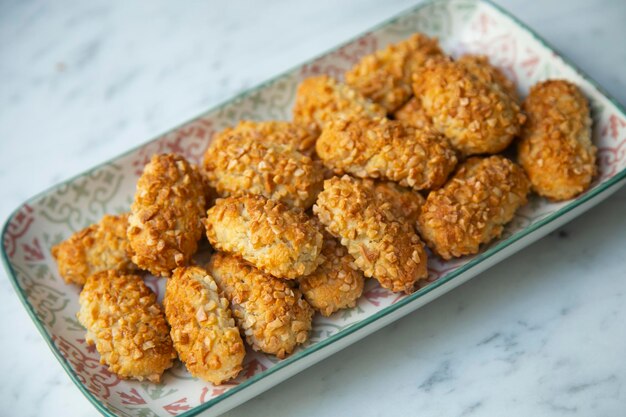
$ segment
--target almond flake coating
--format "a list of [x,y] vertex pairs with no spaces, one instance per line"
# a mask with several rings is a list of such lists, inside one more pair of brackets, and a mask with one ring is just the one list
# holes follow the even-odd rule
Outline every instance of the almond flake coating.
[[425,62],[429,57],[443,55],[436,38],[430,38],[420,33],[416,33],[407,39],[395,44],[391,44],[386,47],[362,58],[354,67],[345,73],[346,83],[357,90],[367,98],[383,106],[388,113],[392,113],[405,103],[412,96],[412,76]]
[[488,83],[472,74],[462,63],[454,62],[444,58],[431,58],[422,69],[413,76],[413,88],[416,97],[420,98],[424,111],[432,118],[435,128],[446,136],[454,147],[466,155],[485,153],[497,153],[505,149],[519,132],[525,118],[518,104],[494,82]]
[[217,141],[230,140],[230,137],[237,135],[245,136],[255,141],[263,143],[269,143],[293,146],[300,153],[310,156],[314,153],[314,147],[317,136],[314,132],[304,127],[294,123],[286,121],[263,121],[241,120],[236,126],[227,128],[215,135],[212,141]]
[[429,115],[425,111],[422,106],[421,100],[417,99],[416,97],[412,97],[409,101],[392,114],[394,119],[413,126],[420,129],[434,129],[433,121]]
[[409,224],[396,218],[392,212],[390,203],[381,204],[372,191],[357,180],[346,175],[340,178],[336,177],[325,181],[324,189],[312,209],[329,233],[338,238],[355,260],[355,265],[362,270],[366,277],[373,277],[379,281],[382,286],[396,292],[403,291],[411,294],[417,281],[428,276],[426,251],[422,242]]
[[386,182],[367,180],[363,180],[366,187],[371,187],[377,199],[382,203],[389,203],[392,214],[399,219],[403,219],[411,225],[415,225],[418,218],[421,212],[421,208],[425,201],[424,197],[419,193],[407,188],[400,186],[393,182]]
[[279,278],[292,279],[313,272],[322,260],[319,256],[323,242],[323,237],[307,215],[296,209],[290,209],[282,203],[257,195],[245,195],[217,200],[215,205],[208,211],[205,225],[207,236],[212,246],[218,250],[238,255],[262,271]]
[[238,257],[229,254],[217,252],[212,255],[208,268],[222,291],[230,301],[233,314],[242,334],[244,334],[248,343],[254,350],[274,355],[281,359],[293,352],[297,345],[307,342],[312,325],[313,308],[303,299],[299,290],[291,287],[289,282],[275,278],[260,271]]
[[578,87],[564,80],[550,80],[538,84],[532,87],[529,95],[524,102],[524,110],[528,113],[529,120],[524,129],[518,147],[518,159],[528,175],[534,190],[539,194],[554,200],[566,200],[574,197],[589,188],[592,180],[597,173],[596,149],[591,140],[591,121],[588,103]]
[[338,174],[348,173],[361,178],[380,178],[398,182],[402,185],[411,187],[416,190],[439,188],[443,184],[456,165],[457,159],[455,152],[446,139],[435,131],[418,129],[400,122],[380,118],[376,119],[336,120],[327,124],[316,144],[317,153],[324,163]]
[[335,238],[327,234],[324,238],[324,243],[321,254],[325,259],[312,274],[298,278],[299,286],[307,302],[324,316],[328,316],[341,309],[354,307],[363,290],[365,278],[360,270],[355,269],[354,259],[348,252]]
[[202,177],[197,168],[189,164],[182,156],[171,154],[153,155],[150,162],[145,166],[143,173],[138,181],[134,200],[132,204],[127,234],[133,254],[132,260],[135,264],[157,276],[169,276],[176,267],[186,265],[197,249],[197,243],[202,235],[202,218],[205,212],[205,195],[207,191]]
[[[324,175],[321,162],[311,158],[315,137],[310,135],[309,131],[286,122],[265,122],[261,123],[243,122],[234,129],[230,128],[217,135],[206,150],[204,157],[204,169],[210,183],[221,197],[246,194],[258,194],[284,203],[291,207],[306,209],[313,204],[322,187]],[[306,143],[305,154],[298,151]]]
[[131,261],[130,248],[126,233],[128,225],[128,213],[120,215],[105,215],[99,222],[77,232],[64,241],[54,246],[50,251],[58,264],[59,273],[68,284],[72,283],[80,285],[84,285],[88,277],[96,273],[110,269],[129,272],[138,269]]
[[502,70],[492,65],[486,55],[475,55],[469,54],[461,57],[456,61],[465,66],[466,69],[476,77],[488,84],[495,84],[508,94],[517,104],[520,100],[515,83],[506,76]]
[[433,251],[446,260],[455,257],[478,253],[480,244],[487,243],[501,235],[504,225],[511,221],[517,209],[526,203],[530,185],[522,169],[511,161],[501,156],[492,156],[487,158],[473,157],[462,164],[457,172],[444,187],[429,194],[422,208],[418,223],[418,229],[422,237]]
[[327,75],[308,78],[302,81],[298,87],[293,113],[294,122],[300,125],[305,126],[315,132],[319,133],[326,123],[336,118],[383,117],[387,114],[383,107],[369,101],[358,92],[345,84],[340,83]]
[[156,296],[144,283],[141,277],[136,275],[125,275],[118,271],[109,270],[92,275],[87,279],[79,298],[80,309],[77,315],[78,321],[87,329],[86,340],[89,345],[94,344],[101,357],[100,363],[108,365],[110,371],[123,378],[129,378],[159,382],[163,372],[172,366],[176,356],[169,333],[169,329],[162,311],[156,300]]
[[245,355],[245,348],[238,329],[232,316],[228,301],[220,292],[214,279],[201,267],[182,267],[174,270],[173,276],[167,281],[164,301],[165,313],[171,328],[171,336],[176,350],[181,360],[192,375],[217,385],[236,377],[242,369],[242,365]]

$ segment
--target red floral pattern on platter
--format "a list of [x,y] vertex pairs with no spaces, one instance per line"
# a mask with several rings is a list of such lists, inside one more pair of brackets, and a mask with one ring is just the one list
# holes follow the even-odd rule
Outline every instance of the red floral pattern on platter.
[[209,389],[208,387],[204,387],[201,392],[200,394],[199,401],[202,405],[203,404],[211,398],[207,398],[207,394],[209,393]]
[[[217,386],[210,388],[206,388],[206,391],[203,390],[200,397],[200,402],[202,403],[218,396],[238,385],[238,382],[228,381],[230,382],[225,382],[219,386]],[[209,395],[207,398],[207,393]]]
[[600,176],[599,181],[607,179],[617,174],[625,164],[626,158],[626,120],[620,117],[615,114],[611,114],[608,118],[608,122],[601,129],[600,135],[604,140],[602,145],[598,146],[598,160]]
[[125,392],[121,391],[117,392],[120,396],[122,404],[131,405],[142,405],[147,404],[145,400],[139,393],[136,388],[131,388],[129,392]]
[[252,359],[247,362],[243,371],[243,375],[247,379],[267,369],[268,368],[257,359]]
[[24,243],[23,248],[25,255],[25,260],[30,262],[34,262],[41,261],[45,258],[43,251],[39,242],[38,238],[34,238],[31,243]]
[[[608,120],[609,124],[602,129],[602,136],[609,134],[612,139],[616,141],[619,140],[620,134],[621,131],[626,128],[626,120],[619,118],[616,114],[610,115]],[[626,134],[626,130],[624,133]]]
[[377,307],[381,306],[382,302],[381,300],[384,300],[393,296],[392,292],[383,288],[378,285],[376,285],[371,288],[363,292],[362,297],[366,300],[373,305]]
[[488,34],[490,30],[498,27],[498,24],[496,20],[486,12],[476,14],[477,18],[471,25],[473,31],[478,33],[484,36]]
[[93,357],[87,356],[84,352],[84,347],[85,341],[80,339],[76,341],[84,346],[76,346],[68,340],[60,336],[54,335],[52,339],[59,350],[71,365],[79,379],[91,393],[102,399],[108,399],[111,395],[111,388],[119,384],[120,380],[116,375],[108,371],[104,365],[100,364],[99,360]]
[[529,78],[534,76],[535,72],[539,66],[540,60],[540,55],[538,54],[530,48],[525,48],[526,57],[521,61],[520,65],[524,70],[525,76]]
[[169,404],[164,406],[163,409],[167,411],[171,415],[175,416],[183,412],[191,409],[191,406],[188,404],[186,396]]
[[24,204],[16,213],[8,225],[4,238],[4,249],[9,258],[13,258],[15,256],[17,247],[17,241],[27,233],[34,220],[33,209],[30,205]]

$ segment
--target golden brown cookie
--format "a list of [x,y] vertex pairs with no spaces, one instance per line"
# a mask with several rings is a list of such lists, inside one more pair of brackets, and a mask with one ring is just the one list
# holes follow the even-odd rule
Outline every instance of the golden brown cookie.
[[445,138],[434,131],[418,129],[400,122],[383,119],[349,119],[333,121],[327,124],[316,144],[317,153],[324,163],[337,174],[348,173],[361,178],[378,178],[394,181],[417,190],[437,188],[443,184],[456,165],[457,161],[456,153]]
[[307,215],[297,209],[290,209],[282,203],[257,195],[247,195],[216,200],[215,205],[208,211],[205,224],[207,236],[213,247],[218,250],[231,253],[241,257],[262,271],[279,278],[291,279],[308,274],[315,270],[321,261],[319,257],[323,241],[321,234]]
[[141,277],[109,270],[92,275],[87,279],[79,298],[80,309],[77,315],[79,322],[87,329],[86,340],[88,344],[94,344],[101,357],[101,363],[106,364],[112,372],[123,378],[131,378],[143,381],[159,382],[163,372],[172,366],[176,356],[169,333],[169,329],[161,308],[156,300],[156,296],[144,283]]
[[355,266],[354,259],[342,245],[333,237],[326,233],[321,255],[325,259],[313,273],[299,278],[299,287],[309,304],[323,315],[328,316],[339,310],[354,307],[363,290],[365,279],[362,272]]
[[312,205],[321,190],[324,176],[321,161],[311,159],[315,138],[308,130],[286,122],[242,122],[235,128],[229,128],[219,133],[213,140],[205,152],[203,165],[209,182],[221,197],[246,194],[258,194],[284,203],[291,207],[306,209]]
[[227,299],[221,295],[214,279],[201,267],[182,267],[174,270],[172,277],[167,280],[164,301],[165,313],[171,328],[171,336],[176,350],[181,360],[192,375],[217,385],[236,377],[242,369],[242,365],[245,355],[245,348],[238,329],[235,324]]
[[393,215],[399,219],[403,219],[412,226],[414,226],[421,212],[421,208],[425,200],[421,194],[408,188],[399,185],[393,182],[376,181],[368,180],[363,180],[367,186],[372,188],[376,198],[382,203],[389,203]]
[[293,146],[297,151],[309,156],[313,153],[315,143],[317,136],[310,130],[293,122],[272,120],[266,121],[240,120],[236,126],[227,128],[215,135],[214,140],[221,140],[229,138],[234,135],[241,135],[258,142],[269,143]]
[[429,194],[422,208],[418,223],[418,229],[422,237],[434,252],[445,259],[478,253],[480,244],[485,244],[500,236],[504,227],[514,216],[517,209],[526,203],[530,185],[526,176],[521,168],[509,160],[501,156],[492,156],[487,158],[473,157],[462,164],[457,172],[444,187]]
[[454,147],[465,155],[488,153],[497,153],[503,151],[519,133],[525,118],[518,104],[494,82],[486,82],[472,74],[464,64],[451,61],[445,58],[431,58],[422,69],[413,76],[413,87],[415,96],[419,98],[426,114],[431,117],[435,128],[446,136]]
[[340,178],[336,177],[325,181],[324,188],[313,208],[314,212],[330,234],[339,238],[341,243],[355,259],[355,265],[361,269],[366,277],[373,277],[379,281],[382,286],[396,292],[403,291],[411,294],[417,281],[427,277],[427,259],[423,244],[411,226],[394,215],[390,203],[381,204],[369,187],[346,175]]
[[521,139],[518,145],[518,160],[528,175],[535,192],[553,200],[566,200],[574,197],[588,189],[597,172],[596,149],[591,140],[591,121],[588,103],[578,87],[565,80],[548,80],[533,86],[523,105],[529,119],[523,130]]
[[307,341],[313,314],[312,307],[303,299],[299,290],[291,287],[289,282],[275,278],[260,271],[234,255],[218,252],[213,255],[207,268],[213,276],[226,297],[230,300],[234,317],[249,345],[255,350],[274,355],[281,359],[292,353],[297,346]]
[[358,92],[345,84],[340,83],[327,75],[306,78],[300,84],[297,91],[293,114],[294,122],[306,127],[315,132],[319,133],[326,123],[334,119],[350,117],[354,118],[363,117],[384,117],[387,113],[383,107],[369,101]]
[[131,210],[127,234],[133,254],[132,260],[135,264],[157,276],[169,276],[176,267],[187,265],[191,257],[197,251],[197,243],[203,232],[202,219],[205,213],[205,201],[206,189],[202,178],[196,167],[188,163],[182,156],[171,154],[153,155],[151,160],[146,166],[137,184],[137,188]]
[[129,244],[126,234],[128,223],[128,213],[118,215],[105,215],[99,222],[77,232],[64,241],[54,246],[50,251],[57,262],[59,272],[65,282],[83,285],[89,276],[109,269],[130,272],[137,270],[137,266],[132,263]]
[[420,129],[434,129],[433,121],[429,115],[425,112],[419,99],[413,96],[409,101],[393,113],[393,117],[394,119],[413,126]]
[[431,56],[443,55],[436,38],[430,38],[423,34],[417,32],[407,39],[397,43],[389,45],[385,48],[364,57],[353,68],[345,73],[346,83],[356,89],[367,98],[383,106],[388,113],[392,113],[409,100],[412,94],[412,76],[424,63]]
[[491,64],[487,56],[483,55],[478,55],[468,54],[459,58],[457,62],[465,66],[466,69],[476,77],[489,84],[496,84],[503,90],[510,95],[515,102],[519,102],[520,100],[515,83],[505,75],[503,71]]

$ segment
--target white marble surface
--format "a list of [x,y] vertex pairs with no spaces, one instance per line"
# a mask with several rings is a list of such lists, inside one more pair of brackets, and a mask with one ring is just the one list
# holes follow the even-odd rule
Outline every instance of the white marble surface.
[[[626,416],[626,188],[563,228],[438,300],[229,412],[228,416],[409,415],[440,416]],[[298,2],[290,1],[169,2],[47,1],[0,0],[0,219],[4,220],[15,206],[33,194],[144,141],[236,93],[325,50],[414,4],[409,0],[366,0]],[[97,412],[79,392],[50,353],[1,270],[0,281],[0,416],[92,416]],[[626,104],[626,3],[622,0],[555,0],[536,2],[512,0],[499,2],[540,33],[621,101]]]

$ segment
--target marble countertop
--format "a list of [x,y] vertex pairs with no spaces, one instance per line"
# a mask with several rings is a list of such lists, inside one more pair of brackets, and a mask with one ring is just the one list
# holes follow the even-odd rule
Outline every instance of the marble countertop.
[[[626,407],[626,188],[559,230],[428,305],[227,413],[231,416],[406,415],[443,416],[624,416]],[[226,2],[181,2],[35,1],[1,0],[0,5],[0,218],[3,222],[14,207],[37,192],[139,144],[223,100],[321,52],[414,4],[414,0],[364,0],[299,2],[238,0]],[[97,412],[63,372],[17,299],[4,271],[0,271],[0,370],[0,414],[10,416],[94,416]],[[580,66],[621,102],[626,104],[626,3],[622,0],[553,0],[530,3],[524,0],[502,0],[502,4]]]

